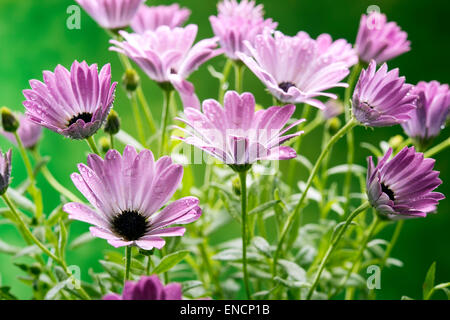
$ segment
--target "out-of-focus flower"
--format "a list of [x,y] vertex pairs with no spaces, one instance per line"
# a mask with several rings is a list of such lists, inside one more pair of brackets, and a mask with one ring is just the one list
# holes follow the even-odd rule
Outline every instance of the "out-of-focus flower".
[[[31,149],[35,146],[40,139],[42,134],[42,127],[29,120],[25,115],[21,114],[18,116],[19,122],[19,127],[17,133],[21,140],[25,148]],[[5,136],[9,140],[16,145],[17,142],[14,134],[6,131],[2,131],[1,134]]]
[[331,99],[326,102],[325,103],[325,107],[322,111],[322,115],[325,120],[328,120],[337,117],[344,112],[344,105],[341,101],[333,99]]
[[263,5],[255,5],[255,1],[244,0],[239,3],[235,0],[224,0],[218,4],[218,16],[210,16],[210,21],[214,33],[219,39],[221,47],[225,50],[225,54],[232,60],[238,60],[237,52],[249,53],[243,42],[248,41],[253,44],[256,36],[262,33],[265,28],[274,30],[278,25],[270,19],[264,19],[263,14]]
[[324,46],[319,46],[317,41],[310,38],[304,31],[293,37],[287,36],[278,31],[273,34],[270,30],[265,30],[263,34],[257,36],[253,46],[250,42],[244,42],[252,56],[239,52],[238,56],[256,76],[260,79],[274,97],[281,101],[288,103],[306,103],[319,108],[324,108],[324,103],[315,98],[319,96],[326,96],[336,100],[336,95],[324,91],[334,87],[346,87],[348,84],[339,82],[349,74],[348,62],[334,60],[328,53]]
[[131,22],[131,28],[137,33],[143,33],[148,30],[155,30],[159,27],[164,25],[170,27],[170,28],[181,27],[185,21],[189,18],[191,11],[186,8],[180,8],[179,4],[174,4],[167,6],[163,5],[157,6],[149,6],[142,4],[139,8],[137,13]]
[[114,94],[117,83],[111,83],[111,69],[109,64],[105,65],[99,73],[96,63],[90,66],[85,62],[76,61],[72,64],[70,72],[59,64],[53,73],[49,71],[43,71],[44,83],[37,80],[30,80],[31,89],[24,90],[23,93],[27,100],[22,103],[27,110],[25,115],[33,122],[72,139],[85,139],[95,134],[105,121],[112,107],[114,99]]
[[438,135],[445,124],[450,112],[450,92],[448,84],[441,84],[435,80],[428,83],[424,82],[419,82],[411,92],[419,97],[416,102],[417,107],[415,111],[411,113],[411,119],[402,124],[404,130],[410,138],[411,137],[420,148],[426,148],[433,139]]
[[101,27],[112,30],[124,28],[128,26],[138,10],[139,6],[146,0],[76,0],[83,8]]
[[334,42],[329,34],[321,34],[316,40],[318,47],[319,54],[327,56],[334,61],[340,61],[345,63],[349,67],[355,65],[358,61],[358,57],[356,53],[351,44],[344,39],[339,39]]
[[0,152],[0,195],[2,195],[5,193],[9,186],[11,173],[11,156],[12,152],[10,148],[5,154],[1,151]]
[[407,33],[401,30],[401,28],[394,22],[387,22],[386,16],[378,12],[371,12],[368,16],[362,15],[360,22],[359,30],[356,39],[355,48],[361,61],[368,63],[373,59],[379,64],[387,61],[410,50],[410,41],[407,40]]
[[145,250],[156,248],[160,249],[166,244],[162,237],[175,236],[181,236],[186,232],[184,227],[168,227],[175,224],[185,224],[197,220],[201,214],[201,210],[198,205],[199,201],[196,197],[184,197],[169,204],[157,213],[160,208],[165,205],[175,192],[180,184],[184,170],[181,165],[173,164],[170,157],[164,156],[155,162],[151,150],[143,150],[138,154],[132,146],[126,146],[122,157],[117,150],[108,150],[104,160],[96,154],[88,155],[87,166],[79,163],[78,167],[80,174],[74,173],[70,176],[75,185],[91,204],[95,210],[84,204],[72,202],[64,205],[63,210],[69,214],[69,218],[86,222],[95,225],[89,228],[93,236],[105,239],[114,247],[135,245]]
[[425,217],[429,213],[435,211],[438,201],[446,198],[442,193],[431,192],[443,182],[438,177],[440,172],[432,170],[436,160],[429,158],[424,158],[422,153],[417,153],[413,147],[409,148],[405,146],[393,159],[388,160],[392,153],[392,147],[388,151],[375,167],[371,156],[368,157],[367,188],[367,193],[370,204],[382,215],[390,219],[402,219],[416,217]]
[[182,300],[182,288],[180,283],[170,283],[164,286],[156,274],[151,276],[142,276],[137,282],[131,281],[126,281],[121,295],[115,293],[111,293],[104,296],[102,300]]
[[373,59],[367,69],[362,70],[353,94],[352,105],[353,114],[358,121],[363,125],[376,127],[396,125],[410,119],[412,111],[416,108],[415,103],[417,96],[412,94],[411,90],[413,86],[409,84],[405,84],[405,77],[399,77],[399,71],[397,68],[388,72],[388,66],[384,63],[376,72],[376,63]]
[[283,135],[305,119],[298,120],[284,129],[287,122],[295,111],[295,105],[289,105],[282,107],[275,106],[255,112],[255,99],[251,93],[244,93],[240,95],[234,91],[229,91],[225,94],[224,103],[224,109],[216,100],[210,99],[203,101],[203,113],[193,108],[185,109],[185,119],[178,119],[188,125],[192,130],[177,128],[188,134],[186,138],[175,137],[202,150],[231,166],[234,170],[246,169],[257,160],[282,160],[296,157],[296,151],[287,146],[280,146],[284,142],[301,134],[301,132]]
[[194,91],[194,86],[185,79],[202,64],[212,58],[222,53],[221,49],[216,49],[217,45],[217,38],[205,39],[193,45],[197,32],[197,26],[192,24],[182,28],[176,28],[172,29],[167,26],[161,26],[155,31],[148,30],[143,34],[130,34],[124,31],[119,32],[124,39],[123,42],[112,40],[110,41],[114,46],[109,49],[117,51],[126,55],[137,63],[151,79],[162,84],[171,84],[179,93],[185,108],[190,107],[198,108],[200,105],[199,101]]

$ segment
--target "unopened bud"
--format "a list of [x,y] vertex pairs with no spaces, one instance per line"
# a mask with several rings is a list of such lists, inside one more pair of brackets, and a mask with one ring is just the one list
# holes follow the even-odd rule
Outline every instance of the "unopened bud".
[[337,133],[341,127],[342,124],[339,118],[334,117],[334,118],[329,119],[327,122],[328,129],[330,134],[333,135]]
[[113,135],[117,134],[120,130],[120,120],[119,116],[116,111],[112,110],[111,110],[107,118],[107,119],[104,130],[105,132]]
[[106,137],[101,137],[99,140],[99,144],[101,149],[103,153],[105,153],[109,150],[111,149],[110,139],[109,139]]
[[392,137],[391,137],[388,142],[389,146],[393,148],[394,150],[398,148],[403,144],[404,138],[400,135],[396,135]]
[[122,78],[122,84],[125,89],[129,92],[134,92],[139,85],[140,80],[139,76],[135,70],[130,68],[126,70]]
[[14,114],[12,113],[10,109],[6,107],[2,107],[0,110],[2,122],[2,124],[4,131],[9,132],[16,132],[19,126],[20,125],[18,120]]

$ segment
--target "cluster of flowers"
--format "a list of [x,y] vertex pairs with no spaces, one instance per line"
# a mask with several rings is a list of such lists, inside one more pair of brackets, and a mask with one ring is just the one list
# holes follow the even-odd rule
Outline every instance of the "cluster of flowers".
[[[218,6],[218,15],[209,17],[215,37],[194,43],[197,33],[197,25],[182,26],[190,15],[190,11],[177,5],[149,7],[140,0],[76,0],[96,22],[113,34],[111,50],[133,61],[165,91],[177,90],[184,107],[184,116],[177,118],[183,125],[176,128],[185,133],[185,137],[175,137],[206,152],[229,166],[243,178],[254,162],[261,160],[285,160],[297,157],[297,149],[282,144],[302,134],[299,130],[288,135],[289,130],[299,127],[304,119],[290,121],[298,103],[302,103],[322,109],[324,118],[333,118],[343,111],[342,104],[336,102],[337,96],[326,90],[353,85],[343,82],[352,67],[358,72],[363,67],[353,91],[351,101],[342,101],[347,109],[351,103],[351,116],[345,126],[330,141],[330,145],[356,125],[379,127],[401,124],[405,132],[422,152],[440,132],[448,117],[450,106],[450,92],[448,86],[434,81],[409,85],[397,69],[389,70],[386,61],[410,50],[407,34],[393,22],[387,22],[385,15],[376,12],[362,16],[355,46],[342,39],[334,40],[326,33],[314,39],[302,31],[293,37],[276,30],[277,23],[263,17],[263,7],[252,1],[223,0]],[[26,114],[17,116],[2,108],[3,135],[23,148],[33,149],[40,139],[42,126],[71,139],[87,139],[94,151],[70,178],[92,206],[77,202],[66,203],[63,208],[70,218],[91,224],[91,235],[105,239],[114,247],[136,246],[144,250],[161,249],[165,244],[164,237],[182,236],[187,229],[178,226],[196,221],[202,214],[201,205],[196,197],[185,197],[167,204],[179,186],[183,176],[183,167],[160,153],[158,161],[148,148],[138,152],[129,144],[122,153],[111,148],[102,159],[91,137],[102,127],[112,134],[117,133],[117,114],[112,111],[117,82],[111,83],[111,66],[106,64],[99,72],[96,64],[75,61],[69,70],[59,64],[54,71],[43,71],[43,81],[30,80],[31,89],[24,90]],[[368,203],[384,216],[393,219],[424,217],[435,209],[443,194],[432,191],[442,183],[434,169],[434,160],[407,146],[391,159],[392,148],[374,165],[372,157],[368,159],[367,184]],[[254,96],[250,93],[227,91],[222,103],[211,98],[200,103],[193,84],[187,80],[190,74],[207,61],[223,53],[238,68],[248,67],[263,83],[280,105],[256,111]],[[111,293],[106,299],[181,299],[181,288],[177,283],[163,287],[157,277],[143,277],[140,283],[126,282],[122,297]],[[11,149],[0,159],[0,191],[5,198],[11,175]],[[244,281],[246,276],[244,242]],[[324,104],[320,97],[331,98]],[[131,26],[133,34],[124,30]],[[291,226],[289,218],[286,230]],[[308,187],[314,177],[313,171]]]

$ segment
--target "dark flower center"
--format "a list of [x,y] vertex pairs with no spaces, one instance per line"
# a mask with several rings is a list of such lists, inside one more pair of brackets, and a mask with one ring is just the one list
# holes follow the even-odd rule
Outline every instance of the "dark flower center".
[[127,210],[118,215],[113,219],[112,224],[112,228],[114,232],[122,237],[128,241],[132,241],[137,240],[143,236],[144,236],[148,228],[148,225],[145,217],[136,211],[129,211]]
[[381,182],[382,192],[383,192],[388,195],[389,199],[393,201],[395,200],[394,192],[388,187],[382,183]]
[[76,123],[76,121],[80,119],[84,121],[86,123],[90,122],[92,118],[92,113],[87,112],[83,112],[73,117],[69,122],[68,126],[70,126],[75,123]]
[[291,82],[283,82],[279,84],[279,88],[283,90],[284,92],[288,92],[289,88],[294,87],[296,87],[294,86],[296,85]]

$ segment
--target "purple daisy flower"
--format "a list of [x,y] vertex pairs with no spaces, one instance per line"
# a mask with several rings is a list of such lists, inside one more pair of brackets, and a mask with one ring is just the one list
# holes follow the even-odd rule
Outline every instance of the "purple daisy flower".
[[413,88],[412,93],[418,96],[416,103],[417,107],[415,111],[411,113],[411,119],[402,124],[404,131],[422,148],[427,147],[432,140],[438,135],[445,124],[449,114],[450,114],[450,93],[449,86],[446,84],[441,85],[438,81],[432,81],[428,83],[424,82],[420,82]]
[[137,63],[151,79],[160,83],[170,83],[179,93],[185,107],[193,107],[198,108],[200,104],[198,99],[194,91],[194,86],[185,79],[202,64],[212,58],[222,53],[222,51],[217,49],[217,38],[204,39],[193,46],[197,33],[198,26],[191,24],[183,28],[174,28],[172,29],[167,26],[161,26],[154,31],[149,30],[142,34],[130,34],[124,31],[119,32],[125,41],[121,42],[114,40],[109,41],[115,45],[109,49],[117,51],[126,55]]
[[416,152],[413,146],[412,148],[405,147],[394,157],[390,160],[388,160],[392,153],[392,148],[390,148],[383,158],[379,161],[375,168],[371,155],[368,159],[368,169],[366,183],[368,199],[372,206],[382,215],[391,219],[402,219],[416,217],[425,217],[429,213],[435,211],[438,201],[446,198],[442,193],[431,192],[443,182],[438,178],[439,172],[433,170],[435,160],[430,158],[424,158],[422,153]]
[[105,121],[113,104],[115,90],[117,83],[111,84],[111,70],[109,64],[105,65],[98,74],[97,64],[89,65],[84,61],[80,63],[76,61],[72,64],[70,72],[59,64],[53,73],[49,71],[43,71],[44,83],[37,80],[30,80],[31,89],[24,90],[23,94],[27,100],[22,103],[26,109],[26,117],[33,122],[72,139],[85,139],[95,134]]
[[322,92],[334,87],[346,87],[347,83],[339,83],[349,74],[348,61],[337,61],[328,54],[323,45],[319,45],[317,41],[312,39],[304,32],[300,32],[294,37],[287,36],[278,31],[273,34],[270,30],[265,30],[263,34],[256,37],[254,46],[249,42],[245,43],[252,56],[239,52],[238,56],[247,66],[264,84],[273,96],[282,102],[291,103],[306,103],[319,108],[323,108],[325,104],[314,97],[326,96],[336,100],[337,95]]
[[138,10],[140,5],[146,1],[144,0],[75,0],[101,27],[112,30],[124,28],[128,26]]
[[171,28],[179,27],[183,25],[185,21],[189,18],[191,11],[186,8],[182,8],[177,4],[173,4],[169,6],[162,5],[158,6],[149,6],[142,4],[139,8],[137,13],[131,22],[131,28],[137,33],[143,33],[148,30],[156,30],[160,26],[166,25]]
[[399,26],[394,22],[388,22],[385,15],[378,12],[371,12],[368,16],[362,15],[356,41],[355,48],[361,61],[368,63],[373,59],[379,64],[387,61],[410,50],[410,41],[407,40],[407,33],[401,30]]
[[388,67],[384,63],[376,72],[376,62],[372,60],[367,69],[361,71],[360,76],[353,93],[352,106],[353,114],[358,121],[363,125],[376,127],[396,125],[410,119],[412,111],[416,108],[415,103],[417,96],[412,94],[411,90],[413,86],[405,83],[405,77],[399,77],[399,72],[398,68],[392,70],[388,72]]
[[234,91],[229,91],[225,94],[224,103],[224,109],[216,100],[210,99],[203,101],[203,113],[196,109],[190,108],[184,110],[185,119],[176,118],[187,124],[192,130],[177,127],[189,135],[185,138],[175,137],[206,152],[232,167],[233,169],[246,168],[257,160],[280,160],[296,158],[296,151],[287,146],[280,145],[289,139],[299,136],[302,132],[285,135],[284,134],[305,120],[303,118],[284,128],[287,122],[295,111],[295,105],[287,105],[283,107],[275,106],[255,112],[255,99],[251,93],[244,93],[240,95]]
[[173,164],[171,158],[166,156],[155,162],[151,150],[143,150],[138,154],[132,146],[126,146],[122,157],[117,150],[108,150],[104,160],[96,154],[88,155],[87,166],[79,163],[78,167],[80,174],[74,173],[70,176],[75,185],[95,209],[81,203],[67,203],[62,209],[69,214],[69,218],[78,220],[95,225],[89,229],[94,236],[105,239],[114,247],[135,245],[145,250],[156,248],[160,249],[166,244],[162,237],[173,236],[181,236],[186,232],[184,227],[168,227],[175,224],[186,224],[197,220],[201,214],[201,210],[198,205],[199,201],[196,197],[186,197],[175,201],[164,207],[161,211],[157,212],[173,195],[180,184],[184,170],[181,165]]
[[262,33],[265,28],[274,30],[278,25],[270,19],[264,19],[263,14],[263,5],[255,5],[255,1],[250,1],[244,0],[239,3],[235,0],[224,0],[218,4],[218,16],[210,16],[210,22],[214,33],[219,39],[221,47],[224,49],[227,57],[233,60],[238,60],[237,52],[242,52],[250,54],[244,44],[244,41],[248,41],[253,45],[256,36]]
[[[19,114],[18,118],[20,125],[17,131],[17,133],[21,140],[25,148],[31,149],[37,144],[41,137],[42,133],[42,127],[29,120],[24,114]],[[5,136],[9,140],[16,145],[16,139],[14,134],[3,130],[1,130],[1,134]]]
[[126,281],[121,295],[115,293],[111,293],[104,296],[102,300],[182,300],[182,288],[180,283],[169,283],[168,285],[164,286],[156,274],[151,276],[142,276],[137,282],[131,281]]
[[11,167],[12,169],[11,160],[12,150],[10,149],[4,154],[0,149],[0,195],[2,195],[5,193],[9,186],[11,174]]

